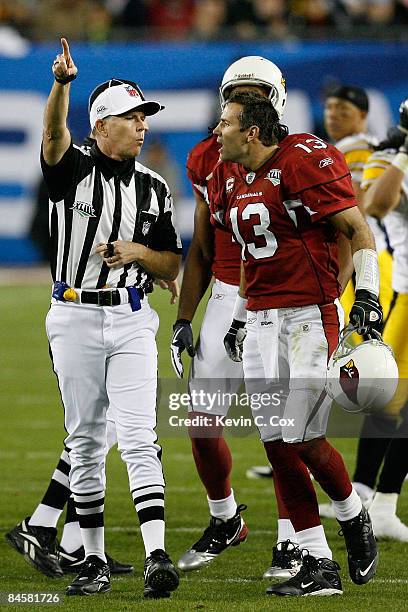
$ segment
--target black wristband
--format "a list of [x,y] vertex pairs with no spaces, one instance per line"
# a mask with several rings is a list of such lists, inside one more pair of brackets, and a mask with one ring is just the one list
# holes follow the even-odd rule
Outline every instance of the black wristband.
[[74,74],[62,79],[57,78],[54,74],[55,81],[59,83],[60,84],[65,85],[69,83],[77,78],[77,74]]
[[173,326],[173,330],[177,325],[187,325],[191,326],[191,321],[186,319],[178,319]]
[[233,319],[231,324],[231,328],[238,329],[245,327],[246,323],[246,322],[238,320],[239,319]]

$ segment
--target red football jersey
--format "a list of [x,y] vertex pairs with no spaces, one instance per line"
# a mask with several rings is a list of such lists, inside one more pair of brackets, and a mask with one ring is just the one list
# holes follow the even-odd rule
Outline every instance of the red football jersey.
[[321,305],[332,302],[339,296],[338,273],[337,232],[327,218],[331,215],[356,205],[350,174],[343,155],[333,146],[310,134],[289,135],[282,141],[275,154],[257,172],[252,172],[237,164],[218,162],[208,186],[208,192],[213,220],[227,227],[241,246],[241,257],[244,262],[249,310],[257,310],[282,307],[295,307],[314,304]]
[[[240,246],[233,239],[231,233],[224,231],[215,226],[214,247],[214,257],[212,267],[212,272],[215,278],[226,283],[234,285],[239,285],[240,272]],[[197,144],[191,151],[188,156],[187,163],[187,174],[192,184],[194,191],[204,198],[206,198],[207,188],[207,178],[213,170],[219,159],[219,152],[220,146],[216,141],[216,136],[212,135]]]

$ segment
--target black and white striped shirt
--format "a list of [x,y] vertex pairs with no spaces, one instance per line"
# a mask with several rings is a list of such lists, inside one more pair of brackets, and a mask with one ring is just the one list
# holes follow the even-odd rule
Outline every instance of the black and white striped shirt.
[[66,282],[71,287],[91,290],[106,287],[123,287],[132,285],[146,289],[151,283],[151,277],[138,263],[126,264],[123,268],[109,269],[95,249],[98,244],[122,240],[140,243],[154,250],[181,253],[181,241],[175,224],[173,202],[167,183],[161,176],[132,159],[120,163],[102,154],[95,143],[91,148],[78,147],[72,143],[59,163],[48,167],[41,153],[41,166],[50,197],[51,272],[53,280]]

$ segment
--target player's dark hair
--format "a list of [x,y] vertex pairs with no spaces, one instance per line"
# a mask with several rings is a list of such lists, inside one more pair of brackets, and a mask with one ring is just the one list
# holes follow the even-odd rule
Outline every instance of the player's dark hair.
[[264,146],[272,146],[278,142],[279,120],[278,114],[272,105],[269,99],[255,92],[233,92],[229,98],[227,104],[234,103],[242,105],[242,111],[238,116],[241,127],[241,131],[244,131],[255,125],[259,128],[259,139]]

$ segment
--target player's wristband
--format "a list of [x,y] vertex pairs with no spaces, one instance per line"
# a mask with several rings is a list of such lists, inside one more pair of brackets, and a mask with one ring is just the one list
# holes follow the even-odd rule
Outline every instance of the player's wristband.
[[54,80],[60,84],[65,85],[69,83],[77,78],[77,74],[73,74],[68,76],[63,79],[61,79],[57,78],[54,74]]
[[369,249],[360,249],[354,253],[353,260],[356,277],[356,284],[355,289],[356,291],[362,289],[371,292],[378,298],[379,292],[379,274],[378,257],[376,251]]
[[233,313],[233,319],[234,319],[241,322],[246,322],[247,318],[247,312],[246,308],[247,302],[247,298],[243,298],[238,293],[236,299],[234,306]]
[[395,167],[405,174],[406,173],[408,172],[408,154],[407,154],[403,152],[400,152],[395,155],[391,165]]

